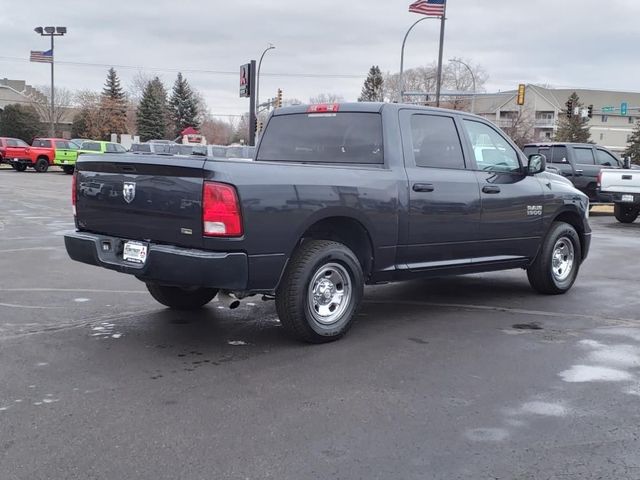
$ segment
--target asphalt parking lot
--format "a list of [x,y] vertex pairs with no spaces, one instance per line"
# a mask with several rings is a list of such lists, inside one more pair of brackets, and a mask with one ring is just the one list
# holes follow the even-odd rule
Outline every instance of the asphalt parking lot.
[[70,261],[63,247],[62,232],[73,228],[69,197],[70,177],[54,170],[46,174],[0,170],[0,479],[74,479],[636,479],[640,478],[640,263],[640,222],[623,226],[608,216],[592,218],[594,233],[591,254],[571,292],[559,297],[542,297],[531,291],[523,271],[515,271],[370,287],[357,323],[345,339],[322,347],[298,344],[282,336],[273,303],[252,297],[231,312],[215,302],[199,313],[174,313],[159,306],[136,279]]

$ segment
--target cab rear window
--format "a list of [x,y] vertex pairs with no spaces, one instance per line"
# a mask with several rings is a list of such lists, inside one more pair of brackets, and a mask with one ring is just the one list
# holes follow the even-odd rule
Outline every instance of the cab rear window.
[[51,148],[51,141],[49,140],[42,140],[36,139],[35,141],[34,139],[32,146],[35,147],[47,148]]
[[382,117],[377,113],[339,112],[335,113],[281,115],[272,117],[267,126],[257,156],[257,161],[275,161],[329,164],[383,164]]

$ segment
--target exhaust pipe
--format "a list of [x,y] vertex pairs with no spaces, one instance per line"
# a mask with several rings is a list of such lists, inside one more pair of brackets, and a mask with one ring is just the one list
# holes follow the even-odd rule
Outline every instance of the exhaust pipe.
[[240,304],[240,300],[235,297],[233,293],[226,291],[220,291],[217,296],[219,302],[224,306],[232,310],[238,308]]

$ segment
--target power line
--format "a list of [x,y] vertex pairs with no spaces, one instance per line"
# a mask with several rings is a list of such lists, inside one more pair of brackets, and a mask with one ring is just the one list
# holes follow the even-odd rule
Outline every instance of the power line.
[[[234,71],[214,70],[187,68],[182,69],[162,67],[153,67],[138,65],[125,65],[96,63],[72,61],[55,61],[56,64],[74,66],[107,68],[112,67],[121,69],[144,70],[163,72],[176,73],[180,72],[185,73],[197,73],[213,75],[238,76],[240,72]],[[265,73],[260,76],[274,77],[307,78],[353,79],[360,79],[364,76],[353,74],[342,74],[300,73],[290,73],[286,72],[274,73]],[[29,59],[19,57],[0,56],[0,61],[15,62],[24,62],[29,63]]]

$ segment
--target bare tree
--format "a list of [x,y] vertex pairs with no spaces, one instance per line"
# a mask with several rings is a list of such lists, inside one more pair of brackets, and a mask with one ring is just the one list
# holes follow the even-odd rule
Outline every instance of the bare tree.
[[309,104],[320,104],[339,103],[344,102],[345,99],[342,95],[334,93],[321,93],[315,96],[309,98]]
[[139,102],[143,95],[145,89],[150,82],[154,79],[153,75],[146,73],[142,71],[138,71],[133,77],[128,86],[127,90],[128,94],[128,98],[131,99],[136,106]]
[[73,114],[72,107],[73,95],[71,91],[65,88],[55,88],[53,113],[51,107],[51,87],[38,87],[38,91],[42,92],[43,96],[39,96],[35,99],[33,104],[41,119],[45,123],[49,124],[53,121],[55,125],[59,125],[63,120],[72,121],[69,117]]
[[521,148],[526,144],[534,141],[535,133],[535,114],[528,108],[520,108],[516,111],[508,112],[508,115],[501,117],[499,122],[502,130]]
[[234,132],[234,127],[232,123],[217,118],[207,117],[202,123],[200,129],[201,133],[205,136],[209,144],[220,145],[227,145],[231,143]]

